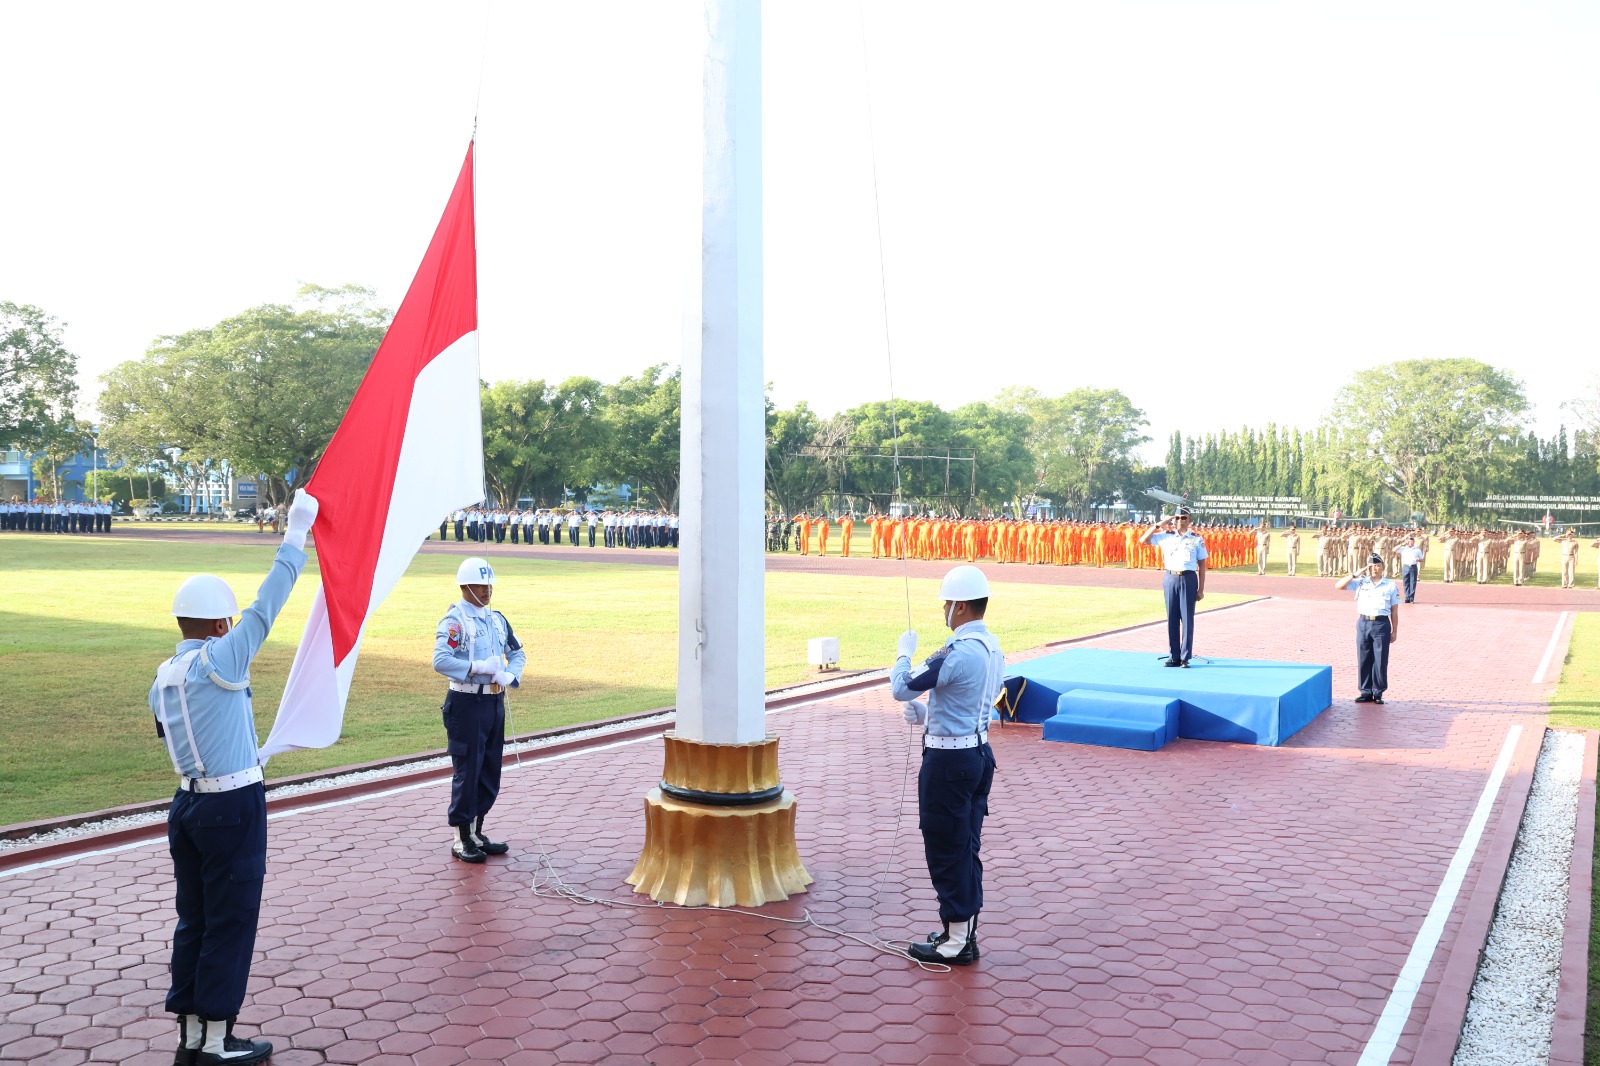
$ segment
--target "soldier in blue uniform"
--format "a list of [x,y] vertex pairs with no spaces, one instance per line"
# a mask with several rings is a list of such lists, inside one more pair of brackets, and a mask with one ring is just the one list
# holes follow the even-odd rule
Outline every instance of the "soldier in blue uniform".
[[510,847],[485,836],[483,823],[499,792],[505,730],[505,690],[518,687],[527,657],[503,613],[488,609],[496,579],[488,561],[473,556],[459,564],[457,578],[462,598],[450,608],[437,627],[433,667],[448,679],[448,692],[442,711],[454,771],[448,821],[452,829],[452,855],[463,862],[482,863],[487,855],[505,855]]
[[[915,630],[902,634],[891,674],[892,695],[903,703],[906,722],[924,725],[922,761],[918,779],[919,821],[929,873],[938,901],[942,930],[910,945],[908,955],[920,961],[969,966],[979,955],[975,921],[983,906],[981,833],[996,764],[987,739],[991,708],[1003,682],[1004,660],[998,641],[983,623],[989,596],[988,579],[976,566],[954,567],[941,582],[940,597],[951,638],[919,667],[911,666],[918,639]],[[927,692],[926,709],[916,700]]]
[[1398,623],[1401,594],[1395,582],[1385,576],[1386,565],[1382,556],[1373,553],[1364,574],[1350,574],[1338,580],[1335,587],[1341,590],[1353,585],[1358,611],[1357,634],[1358,674],[1361,693],[1354,702],[1383,704],[1388,683],[1387,670],[1390,646],[1398,640]]
[[176,594],[172,611],[183,637],[174,656],[159,668],[148,701],[181,781],[169,811],[168,834],[176,881],[176,925],[166,1009],[179,1016],[180,1040],[175,1066],[258,1063],[271,1056],[270,1042],[233,1037],[232,1028],[243,1001],[256,935],[265,869],[266,843],[265,794],[251,704],[249,668],[305,564],[304,542],[318,511],[317,501],[298,490],[288,515],[288,530],[255,602],[232,624],[239,607],[232,591],[219,577],[203,574],[186,579]]
[[1162,663],[1168,667],[1189,667],[1193,649],[1193,630],[1195,606],[1204,596],[1208,554],[1203,538],[1190,529],[1191,515],[1188,508],[1178,507],[1175,515],[1149,527],[1138,540],[1159,547],[1163,553],[1164,595],[1168,624],[1169,658]]

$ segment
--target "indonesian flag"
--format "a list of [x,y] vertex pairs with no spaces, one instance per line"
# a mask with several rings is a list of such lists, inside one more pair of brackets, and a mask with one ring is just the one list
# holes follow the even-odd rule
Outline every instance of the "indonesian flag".
[[421,544],[446,513],[484,498],[479,378],[472,148],[471,144],[446,209],[407,293],[343,419],[305,488],[321,504],[313,533],[322,577],[271,733],[260,751],[261,759],[296,748],[327,747],[339,739],[344,709],[365,625],[399,580]]

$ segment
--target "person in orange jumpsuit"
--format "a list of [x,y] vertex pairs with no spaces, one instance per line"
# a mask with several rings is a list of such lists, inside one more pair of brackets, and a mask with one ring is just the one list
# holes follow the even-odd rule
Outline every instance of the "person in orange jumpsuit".
[[831,520],[825,511],[816,521],[818,537],[819,556],[827,556],[827,544],[830,534]]
[[851,541],[853,534],[854,521],[851,512],[845,512],[840,516],[841,540],[841,557],[850,558]]
[[799,554],[804,556],[809,554],[810,540],[812,522],[807,514],[803,513],[796,520],[799,541],[798,546]]

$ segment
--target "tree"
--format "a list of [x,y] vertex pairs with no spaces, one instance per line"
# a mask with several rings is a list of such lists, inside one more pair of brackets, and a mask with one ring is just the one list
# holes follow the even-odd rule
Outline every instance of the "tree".
[[59,323],[36,307],[0,301],[0,447],[14,446],[27,451],[41,451],[63,432],[69,432],[77,396],[76,371],[78,359],[61,344]]
[[958,408],[953,414],[961,436],[972,448],[975,459],[974,483],[978,501],[993,508],[998,508],[1021,497],[1032,489],[1034,481],[1034,462],[1027,445],[1029,419],[1021,413],[995,404],[979,401]]
[[594,476],[635,483],[635,491],[641,495],[647,486],[658,508],[676,510],[680,482],[681,418],[681,371],[658,363],[635,377],[626,377],[601,389],[601,446],[595,460]]
[[64,498],[60,469],[71,461],[76,455],[90,447],[92,435],[87,424],[80,422],[69,412],[60,421],[45,424],[29,442],[35,454],[33,465],[34,478],[42,485],[48,483],[50,487],[50,497],[56,501]]
[[206,328],[157,339],[142,359],[121,364],[102,377],[106,387],[99,402],[107,449],[124,463],[151,464],[170,447],[182,448],[186,463],[228,462],[239,472],[265,475],[269,501],[286,500],[289,473],[302,483],[310,477],[320,455],[343,416],[386,330],[390,312],[371,305],[372,292],[355,287],[332,289],[304,285],[292,305],[272,304],[253,308]]
[[540,381],[505,381],[481,385],[485,472],[490,493],[508,508],[527,496],[547,505],[556,502],[556,496],[569,487],[581,493],[592,480],[595,448],[602,435],[600,406],[603,387],[596,379],[575,376],[555,387]]
[[830,487],[830,473],[838,470],[838,453],[842,442],[836,433],[824,433],[825,422],[803,400],[790,410],[768,409],[767,424],[766,489],[774,507],[783,514],[792,516],[815,508],[821,496]]
[[[1572,413],[1578,424],[1579,432],[1584,435],[1591,444],[1600,438],[1600,372],[1593,376],[1583,392],[1578,396],[1564,403],[1563,407]],[[1574,447],[1574,460],[1578,460],[1578,448]]]
[[1337,395],[1327,418],[1335,477],[1348,492],[1353,510],[1376,503],[1378,490],[1386,490],[1398,498],[1407,511],[1441,517],[1463,514],[1467,490],[1494,480],[1514,462],[1529,408],[1521,383],[1508,374],[1475,359],[1455,358],[1432,360],[1405,360],[1358,373]]
[[1029,418],[1028,447],[1034,458],[1038,490],[1065,504],[1073,513],[1086,517],[1092,505],[1112,502],[1138,447],[1150,439],[1138,431],[1147,424],[1143,414],[1120,390],[1104,390],[1084,387],[1057,398],[1048,398],[1031,388],[1013,388],[1003,391],[997,402]]

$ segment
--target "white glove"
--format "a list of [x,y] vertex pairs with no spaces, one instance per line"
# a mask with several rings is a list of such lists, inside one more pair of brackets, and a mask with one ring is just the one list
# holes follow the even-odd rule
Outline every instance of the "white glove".
[[494,683],[504,687],[510,687],[513,683],[515,679],[511,673],[502,669],[498,671],[494,674]]
[[294,499],[288,509],[285,542],[297,548],[303,550],[307,534],[311,529],[319,510],[319,501],[302,490],[295,490]]
[[921,725],[925,720],[925,709],[919,701],[909,701],[902,704],[902,712],[904,720],[911,725]]
[[900,636],[898,643],[898,656],[909,658],[914,655],[918,642],[918,634],[913,630],[908,630]]
[[495,659],[486,658],[482,660],[473,661],[469,668],[469,673],[475,675],[493,676],[501,671],[504,664]]

